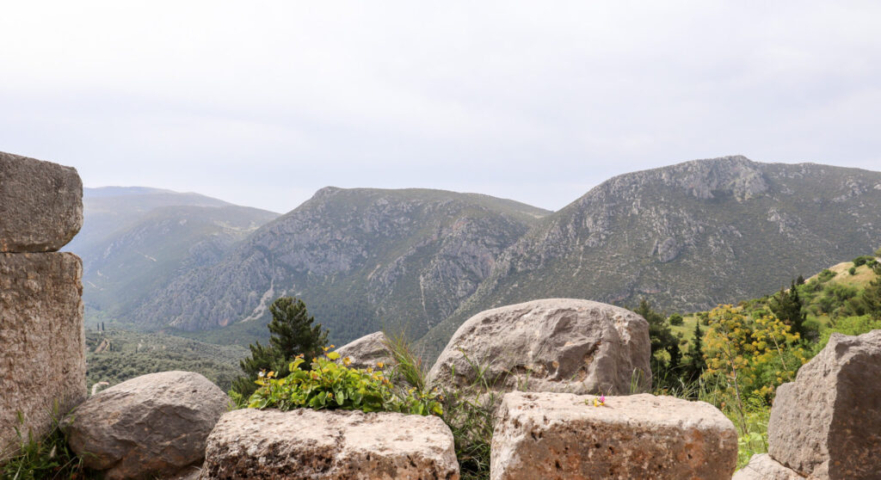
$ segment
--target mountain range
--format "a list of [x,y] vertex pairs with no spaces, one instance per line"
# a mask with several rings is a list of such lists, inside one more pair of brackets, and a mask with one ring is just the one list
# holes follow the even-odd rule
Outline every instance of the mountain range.
[[812,274],[827,266],[881,246],[881,173],[815,164],[765,164],[734,156],[685,163],[613,177],[557,212],[483,195],[416,189],[394,190],[324,188],[301,206],[281,216],[196,195],[159,191],[86,192],[84,230],[68,248],[84,257],[85,296],[90,319],[105,318],[141,329],[172,331],[222,343],[247,343],[265,327],[268,303],[282,294],[301,297],[317,320],[330,329],[333,341],[340,343],[380,329],[405,332],[435,354],[467,317],[487,308],[545,297],[583,298],[631,306],[644,297],[666,311],[697,311],[776,290],[799,274]]

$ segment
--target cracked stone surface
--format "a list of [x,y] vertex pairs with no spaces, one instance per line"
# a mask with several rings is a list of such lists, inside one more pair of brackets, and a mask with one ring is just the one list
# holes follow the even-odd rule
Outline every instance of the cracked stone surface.
[[81,299],[82,264],[78,256],[68,253],[0,253],[0,393],[0,459],[13,453],[8,445],[17,439],[13,428],[18,426],[18,411],[24,416],[23,434],[30,430],[37,437],[47,434],[52,426],[53,415],[62,415],[86,398],[86,371],[84,345],[83,303]]
[[208,436],[221,416],[227,409],[229,399],[223,391],[200,374],[188,372],[172,371],[144,375],[113,386],[91,397],[77,408],[65,421],[70,446],[83,460],[87,467],[103,471],[106,479],[136,478],[179,474],[202,461]]
[[79,231],[83,223],[82,182],[75,168],[12,154],[0,152],[0,253],[5,252],[23,253],[28,252],[54,252],[66,245]]
[[224,414],[209,438],[201,479],[240,479],[381,480],[458,480],[459,474],[452,433],[440,418],[387,412],[366,414],[359,411],[320,411],[301,409],[290,411],[243,409]]
[[473,384],[476,372],[473,365],[487,366],[484,376],[492,387],[500,391],[514,390],[567,392],[580,394],[597,393],[624,395],[631,392],[631,384],[635,377],[638,390],[647,390],[651,384],[650,354],[651,350],[647,320],[626,309],[593,301],[572,299],[544,299],[484,311],[472,317],[458,329],[430,371],[429,380],[432,385],[443,387],[467,387]]
[[734,425],[722,412],[709,404],[647,394],[607,397],[605,406],[593,407],[595,396],[545,392],[539,393],[512,392],[505,395],[498,412],[492,441],[491,480],[576,479],[709,479],[730,480],[736,467],[738,443]]

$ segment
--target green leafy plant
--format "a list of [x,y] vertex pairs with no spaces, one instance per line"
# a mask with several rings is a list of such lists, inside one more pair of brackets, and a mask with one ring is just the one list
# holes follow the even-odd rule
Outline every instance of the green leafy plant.
[[[17,412],[18,426],[14,427],[17,441],[11,446],[18,452],[0,464],[0,478],[14,480],[59,479],[82,479],[93,478],[92,473],[87,471],[83,465],[82,459],[69,449],[67,442],[60,425],[57,401],[53,409],[51,430],[43,438],[35,438],[30,430],[24,433],[24,418],[21,412]],[[4,452],[0,452],[0,459],[7,456]]]
[[422,415],[443,415],[443,409],[436,395],[430,392],[423,392],[414,387],[407,389],[397,387],[386,377],[381,369],[384,365],[379,363],[379,370],[350,368],[348,356],[339,363],[340,357],[338,352],[329,352],[326,346],[324,356],[314,359],[309,370],[299,369],[305,362],[303,354],[298,355],[288,367],[291,373],[283,378],[277,378],[276,372],[261,372],[256,383],[259,387],[249,400],[248,408],[277,408],[281,410],[288,410],[299,408],[357,410],[365,412],[376,412],[383,411]]

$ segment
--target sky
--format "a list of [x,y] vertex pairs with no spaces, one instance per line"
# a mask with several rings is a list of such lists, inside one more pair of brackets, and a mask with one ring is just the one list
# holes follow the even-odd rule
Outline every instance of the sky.
[[612,176],[689,160],[741,154],[760,162],[813,162],[881,171],[881,2],[742,1],[584,2],[253,1],[249,2],[152,1],[146,2],[5,2],[0,15],[0,150],[77,167],[86,187],[136,185],[202,193],[235,203],[281,212],[290,211],[322,187],[431,188],[496,195],[555,211]]

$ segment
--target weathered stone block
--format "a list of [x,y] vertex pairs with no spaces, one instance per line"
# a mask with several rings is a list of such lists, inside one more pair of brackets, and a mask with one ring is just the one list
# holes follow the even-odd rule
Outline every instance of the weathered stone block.
[[83,223],[82,184],[80,177],[74,168],[11,154],[0,152],[0,252],[49,252],[58,250],[69,242],[79,231]]
[[210,435],[202,475],[202,479],[280,479],[284,478],[320,480],[414,480],[431,479],[458,480],[459,474],[452,433],[440,418],[394,413],[364,413],[356,411],[318,411],[303,409],[289,411],[244,409],[225,413]]
[[200,463],[204,456],[207,437],[223,413],[227,410],[229,399],[223,391],[200,374],[188,372],[172,371],[145,375],[123,382],[99,393],[81,404],[64,423],[72,450],[79,454],[88,468],[105,471],[106,479],[144,478],[187,472],[186,467]]
[[357,339],[341,347],[337,350],[341,358],[349,357],[351,361],[351,367],[356,368],[376,368],[378,363],[382,363],[385,365],[391,365],[392,361],[392,357],[386,346],[387,336],[382,332],[377,332]]
[[69,253],[40,253],[18,254],[0,253],[0,452],[10,452],[7,447],[16,440],[14,429],[17,424],[17,412],[21,412],[25,419],[23,434],[30,430],[37,436],[45,435],[51,427],[54,407],[58,403],[58,415],[62,415],[86,397],[83,311],[81,278],[82,266],[79,257]]
[[752,457],[748,465],[736,472],[732,480],[803,480],[804,478],[793,471],[781,465],[775,461],[767,454],[757,454]]
[[625,395],[631,392],[631,386],[635,384],[639,391],[646,391],[651,385],[650,355],[651,351],[647,320],[629,310],[597,302],[571,299],[545,299],[483,311],[465,322],[456,332],[428,374],[432,385],[450,387],[469,387],[477,373],[472,365],[487,366],[484,377],[495,389],[502,391],[520,390],[578,393],[599,393]]
[[596,397],[557,393],[535,393],[513,392],[505,395],[500,406],[492,442],[491,480],[578,479],[722,479],[729,480],[734,472],[737,458],[737,436],[734,426],[721,411],[706,403],[643,394],[628,396],[606,397],[606,406],[595,407],[592,402]]
[[832,335],[827,346],[814,358],[800,369],[794,382],[781,385],[777,390],[768,428],[770,457],[805,477],[821,479],[878,479],[881,471],[881,380],[881,329],[860,336]]

